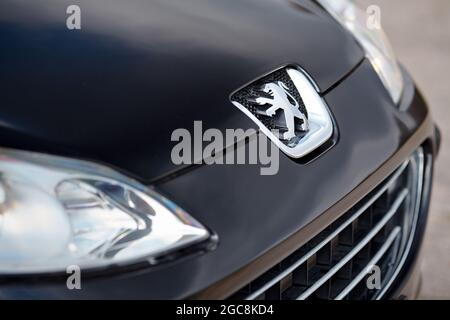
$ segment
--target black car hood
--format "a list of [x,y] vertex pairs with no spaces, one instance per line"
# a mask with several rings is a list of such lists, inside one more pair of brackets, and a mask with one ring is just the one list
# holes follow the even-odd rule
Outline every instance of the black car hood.
[[92,0],[76,1],[81,9],[81,30],[68,30],[66,26],[66,9],[72,2],[57,0],[27,1],[3,0],[0,6],[0,86],[0,145],[82,158],[105,163],[125,171],[144,181],[150,181],[177,168],[171,161],[171,132],[177,128],[186,128],[192,131],[194,120],[203,120],[203,128],[246,128],[256,126],[227,99],[232,91],[265,73],[287,63],[297,63],[308,71],[323,93],[332,86],[362,60],[363,53],[351,36],[347,33],[313,1],[263,0],[224,1],[220,0],[130,1]]

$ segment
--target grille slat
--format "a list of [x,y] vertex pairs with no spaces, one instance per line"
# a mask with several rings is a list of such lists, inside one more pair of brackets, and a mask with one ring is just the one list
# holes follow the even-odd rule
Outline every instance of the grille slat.
[[387,251],[392,244],[398,237],[400,233],[401,229],[400,227],[396,227],[391,233],[387,240],[370,261],[367,265],[341,292],[336,296],[335,300],[341,300],[349,294],[352,289],[366,277],[368,272],[371,270],[374,265],[376,265],[381,258]]
[[404,189],[395,201],[393,205],[388,212],[378,224],[364,237],[362,241],[357,244],[350,252],[328,271],[328,272],[306,291],[297,298],[297,300],[303,300],[308,297],[321,286],[327,281],[336,273],[369,243],[382,229],[384,226],[392,217],[406,198],[408,194],[408,190]]
[[383,287],[390,285],[409,243],[409,236],[413,233],[420,203],[416,198],[421,196],[424,162],[421,148],[406,161],[383,183],[351,209],[322,231],[315,237],[268,272],[246,286],[247,290],[244,295],[242,290],[230,298],[243,297],[249,299],[262,298],[267,300],[272,299],[370,299],[380,298],[386,291],[386,287],[377,292],[366,288],[364,279],[375,264],[379,264],[383,279]]

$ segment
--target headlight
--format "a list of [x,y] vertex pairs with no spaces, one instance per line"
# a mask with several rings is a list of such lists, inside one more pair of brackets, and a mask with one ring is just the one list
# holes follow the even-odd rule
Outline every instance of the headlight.
[[108,168],[87,162],[33,153],[0,149],[0,274],[40,273],[45,272],[65,272],[67,265],[77,265],[83,269],[114,266],[146,261],[152,264],[156,263],[168,257],[174,257],[179,250],[187,251],[194,246],[202,247],[211,236],[207,229],[172,202],[134,180],[128,178]]
[[367,28],[367,15],[349,0],[317,0],[340,24],[350,31],[365,51],[367,57],[396,104],[399,102],[403,88],[403,78],[392,48],[384,32],[381,28]]

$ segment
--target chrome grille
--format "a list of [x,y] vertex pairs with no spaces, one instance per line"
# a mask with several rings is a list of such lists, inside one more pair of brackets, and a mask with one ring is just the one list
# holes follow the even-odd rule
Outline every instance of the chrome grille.
[[[387,291],[404,263],[412,241],[419,211],[424,171],[424,154],[421,147],[387,179],[360,202],[303,246],[288,257],[258,278],[245,286],[230,298],[235,299],[297,300],[314,299],[380,299]],[[379,276],[379,287],[374,288],[367,286],[367,280],[376,265]]]

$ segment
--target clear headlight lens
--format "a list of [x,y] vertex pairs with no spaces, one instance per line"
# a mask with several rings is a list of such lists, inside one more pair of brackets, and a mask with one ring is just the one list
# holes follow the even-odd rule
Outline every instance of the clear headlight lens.
[[155,263],[168,255],[174,255],[177,250],[202,243],[210,237],[208,230],[172,202],[144,186],[108,168],[87,162],[27,152],[0,149],[0,274],[36,273],[49,272],[64,272],[69,265],[77,265],[83,268],[94,268],[121,265],[144,261]]
[[399,102],[403,88],[403,78],[399,66],[392,48],[384,32],[381,28],[369,28],[367,25],[367,15],[350,0],[317,0],[340,24],[350,31],[365,51],[367,57],[378,74],[381,80],[396,104]]

